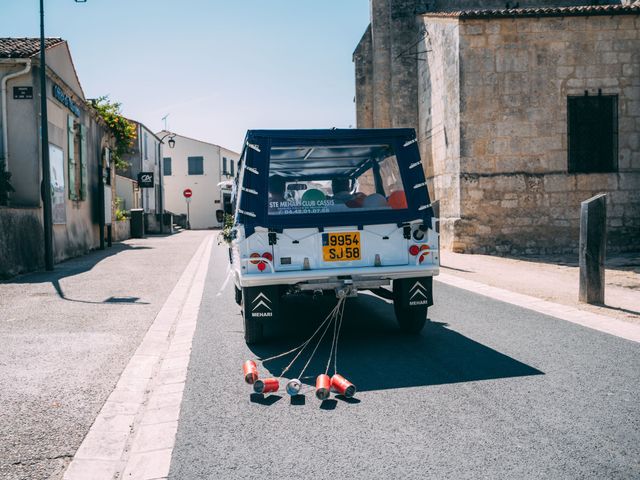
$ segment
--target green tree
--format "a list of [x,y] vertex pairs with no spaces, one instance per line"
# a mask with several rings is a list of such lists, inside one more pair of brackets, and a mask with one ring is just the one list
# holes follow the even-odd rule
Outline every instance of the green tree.
[[125,154],[129,153],[134,143],[136,136],[136,126],[122,115],[121,110],[121,103],[110,101],[108,96],[102,96],[88,101],[89,105],[95,109],[107,124],[116,141],[115,149],[112,153],[112,157],[118,170],[122,170],[128,168],[129,164],[123,157]]

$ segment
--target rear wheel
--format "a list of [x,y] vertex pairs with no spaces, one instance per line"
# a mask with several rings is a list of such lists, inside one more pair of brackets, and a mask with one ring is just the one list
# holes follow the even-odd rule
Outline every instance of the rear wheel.
[[244,293],[244,289],[240,292],[242,312],[244,324],[244,336],[246,344],[254,344],[259,343],[264,339],[263,329],[263,325],[261,321],[252,317],[251,312],[247,307],[244,300],[248,297]]
[[400,328],[405,333],[417,335],[422,331],[426,323],[428,307],[427,306],[415,307],[408,307],[402,300],[400,282],[393,282],[393,297],[395,315]]
[[396,301],[394,301],[394,307],[396,318],[401,330],[406,333],[413,334],[419,334],[426,324],[427,312],[427,308],[423,309],[403,308],[398,306]]

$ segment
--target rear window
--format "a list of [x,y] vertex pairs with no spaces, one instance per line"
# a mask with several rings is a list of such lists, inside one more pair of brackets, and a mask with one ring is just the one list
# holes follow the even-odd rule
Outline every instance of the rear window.
[[270,155],[268,215],[303,215],[342,212],[400,210],[407,208],[407,203],[396,156],[391,145],[337,146],[317,146],[272,147]]

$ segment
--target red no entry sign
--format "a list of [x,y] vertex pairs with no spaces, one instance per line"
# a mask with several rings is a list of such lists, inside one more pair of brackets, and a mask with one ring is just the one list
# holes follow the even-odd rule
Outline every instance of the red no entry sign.
[[183,195],[185,198],[189,198],[192,197],[192,190],[188,188],[183,191]]

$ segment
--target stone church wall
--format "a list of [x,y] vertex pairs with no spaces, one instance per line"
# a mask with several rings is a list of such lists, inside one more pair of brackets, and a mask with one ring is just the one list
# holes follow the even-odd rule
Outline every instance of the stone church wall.
[[[357,127],[363,128],[415,127],[432,198],[441,202],[441,246],[459,251],[506,254],[572,252],[577,249],[580,202],[601,191],[609,192],[609,250],[637,249],[640,242],[640,54],[638,14],[611,15],[491,18],[474,19],[428,12],[486,8],[505,8],[505,1],[452,0],[448,1],[371,0],[371,23],[355,51]],[[600,88],[603,94],[617,94],[619,117],[618,172],[609,174],[569,174],[567,144],[567,95],[597,95]],[[590,5],[591,1],[520,0],[520,7]]]
[[[640,246],[640,17],[636,15],[529,18],[460,21],[460,119],[461,221],[457,226],[453,249],[470,252],[547,253],[576,251],[578,243],[580,202],[598,193],[609,192],[608,219],[610,250],[622,250]],[[568,174],[567,95],[584,95],[585,90],[591,95],[618,94],[618,173]]]
[[455,224],[460,219],[460,119],[459,114],[460,108],[459,61],[458,20],[437,19],[427,24],[428,40],[421,46],[421,50],[428,50],[429,54],[422,54],[423,61],[418,62],[418,105],[419,115],[418,136],[422,160],[432,197],[440,201],[441,231],[441,244],[450,247],[454,237]]

